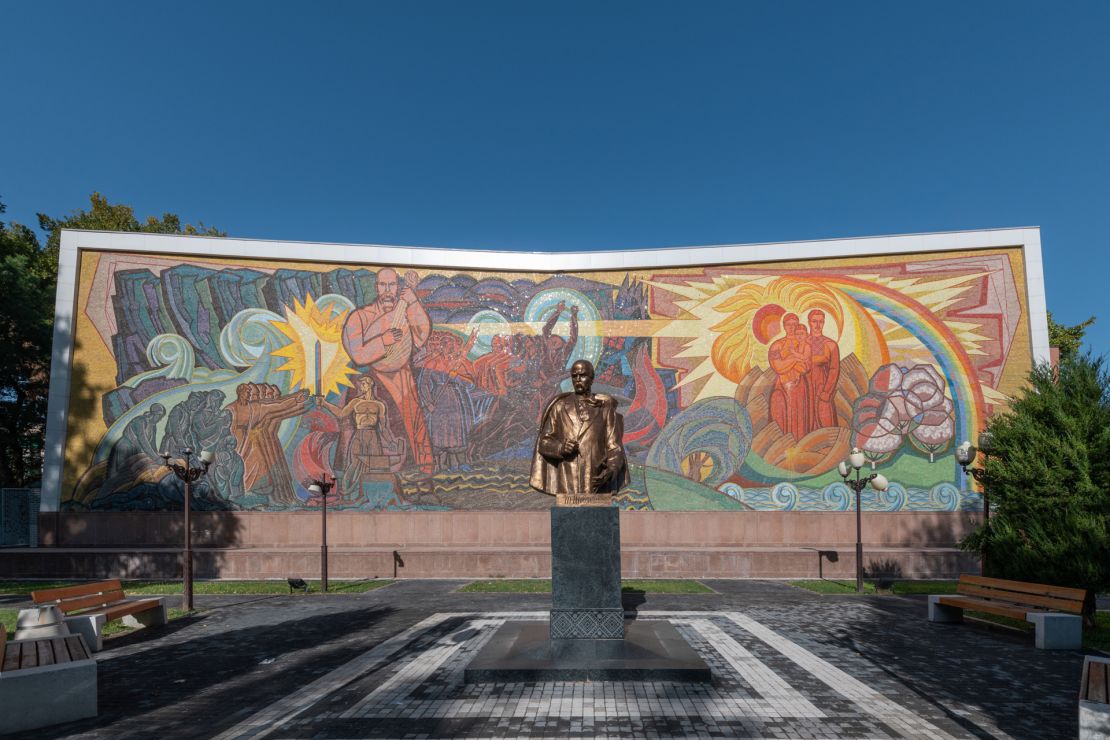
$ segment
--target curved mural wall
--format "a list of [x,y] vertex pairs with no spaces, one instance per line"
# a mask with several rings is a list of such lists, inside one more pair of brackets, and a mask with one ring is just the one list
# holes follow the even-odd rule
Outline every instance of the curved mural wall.
[[59,508],[65,512],[180,509],[182,486],[159,457],[189,447],[214,453],[212,469],[195,488],[199,509],[286,511],[318,508],[306,481],[328,475],[338,480],[327,504],[339,510],[513,510],[551,507],[553,499],[528,488],[528,468],[541,409],[552,394],[569,388],[567,368],[579,357],[596,366],[595,389],[619,399],[633,482],[618,498],[623,508],[658,510],[844,510],[853,505],[834,468],[854,445],[893,482],[888,492],[863,495],[869,510],[967,510],[981,507],[954,459],[954,447],[979,432],[986,418],[1018,388],[1032,361],[1023,251],[1018,247],[905,255],[589,272],[533,273],[311,262],[224,258],[82,250],[78,264],[69,404]]

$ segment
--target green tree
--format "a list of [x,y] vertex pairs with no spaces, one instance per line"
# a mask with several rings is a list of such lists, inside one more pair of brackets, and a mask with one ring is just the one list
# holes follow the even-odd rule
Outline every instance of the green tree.
[[[48,235],[43,245],[31,229],[19,224],[0,224],[0,317],[0,486],[23,486],[40,479],[41,473],[53,328],[53,318],[60,239],[62,229],[73,229],[224,236],[224,232],[202,225],[183,224],[177,214],[167,213],[140,221],[129,206],[111,203],[99,193],[92,193],[89,210],[78,210],[60,219],[38,214],[40,228]],[[6,210],[0,202],[0,214]]]
[[[45,423],[52,327],[56,262],[42,247],[34,233],[24,225],[0,223],[0,329],[0,486],[22,486],[40,477],[43,433]],[[0,202],[0,215],[7,209]]]
[[1028,386],[1015,398],[1008,410],[990,420],[991,454],[985,461],[986,483],[992,507],[990,532],[981,528],[964,543],[967,548],[981,552],[986,545],[991,576],[1091,589],[1098,592],[1110,589],[1110,376],[1102,360],[1086,355],[1070,356],[1056,368],[1041,363],[1030,372]]
[[1092,316],[1082,323],[1071,326],[1059,324],[1053,320],[1052,313],[1048,311],[1049,341],[1050,346],[1058,348],[1060,362],[1068,360],[1078,355],[1087,328],[1095,322],[1096,317]]
[[111,204],[97,191],[90,196],[90,210],[78,210],[63,218],[57,219],[38,213],[40,228],[47,233],[46,253],[54,258],[55,270],[62,229],[71,229],[217,236],[227,236],[224,232],[199,222],[197,226],[186,224],[182,226],[180,218],[175,214],[167,212],[159,218],[151,216],[141,222],[136,217],[132,207],[121,204]]

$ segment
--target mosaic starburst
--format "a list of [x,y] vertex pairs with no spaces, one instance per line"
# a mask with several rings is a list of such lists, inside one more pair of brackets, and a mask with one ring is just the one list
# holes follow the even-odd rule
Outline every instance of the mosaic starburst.
[[292,386],[294,390],[304,388],[323,396],[339,392],[342,387],[354,387],[350,378],[358,374],[352,367],[341,340],[342,327],[349,311],[345,309],[323,308],[316,304],[312,296],[307,294],[303,305],[295,298],[293,307],[285,306],[285,320],[271,322],[290,341],[272,353],[287,360],[279,369],[292,373]]

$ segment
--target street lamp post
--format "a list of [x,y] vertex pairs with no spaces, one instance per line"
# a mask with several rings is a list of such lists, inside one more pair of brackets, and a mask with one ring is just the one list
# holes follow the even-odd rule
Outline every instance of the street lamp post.
[[332,475],[330,483],[323,479],[313,479],[308,487],[309,492],[320,497],[322,517],[321,524],[321,592],[328,592],[328,578],[327,571],[328,557],[327,534],[327,493],[335,486],[336,480]]
[[[870,483],[873,488],[878,491],[885,491],[889,485],[887,479],[882,474],[874,473],[861,478],[860,469],[865,465],[865,455],[857,448],[853,448],[847,461],[841,461],[838,465],[838,471],[845,483],[855,492],[856,502],[856,590],[859,594],[863,592],[863,564],[861,501],[861,492]],[[855,480],[849,480],[850,468],[855,470]]]
[[160,454],[166,464],[184,484],[184,542],[183,565],[183,587],[184,607],[186,611],[193,611],[193,560],[191,542],[191,484],[207,472],[214,458],[210,451],[202,451],[199,456],[201,467],[193,468],[190,461],[194,451],[191,447],[186,447],[182,452],[184,464],[170,463],[170,452],[164,451]]
[[988,431],[982,431],[978,437],[978,448],[965,440],[955,451],[957,461],[961,466],[965,474],[970,475],[980,487],[983,500],[983,510],[985,535],[981,551],[981,571],[986,573],[988,547],[990,539],[990,511],[989,496],[987,484],[987,473],[984,467],[971,467],[980,453],[985,457],[990,454],[994,435]]

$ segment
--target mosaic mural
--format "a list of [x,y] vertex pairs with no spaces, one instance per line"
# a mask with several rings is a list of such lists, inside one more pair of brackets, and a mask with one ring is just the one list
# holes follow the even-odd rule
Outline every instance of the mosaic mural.
[[554,501],[527,485],[529,461],[543,404],[560,389],[569,390],[568,367],[578,357],[595,363],[595,390],[618,398],[633,481],[618,497],[625,508],[665,510],[843,510],[851,507],[850,493],[834,470],[854,445],[892,481],[889,492],[865,494],[864,507],[873,510],[954,510],[980,507],[954,459],[954,446],[975,436],[987,416],[1017,388],[1031,364],[1020,249],[998,249],[909,256],[565,274],[502,273],[100,253],[82,253],[62,508],[69,511],[179,509],[182,487],[159,455],[188,448],[212,451],[215,460],[194,494],[198,509],[273,511],[316,508],[322,503],[306,489],[310,479],[335,476],[329,507],[368,510],[544,508]]

